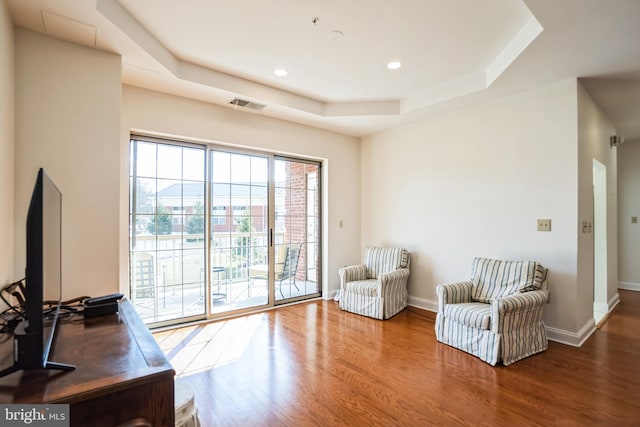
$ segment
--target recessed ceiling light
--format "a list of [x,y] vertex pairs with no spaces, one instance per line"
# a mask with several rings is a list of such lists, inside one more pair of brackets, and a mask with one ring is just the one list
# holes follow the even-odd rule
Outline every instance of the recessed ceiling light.
[[398,61],[392,61],[387,64],[387,68],[390,70],[396,70],[402,67],[402,62]]
[[282,68],[276,68],[275,70],[274,68],[274,73],[276,76],[283,77],[288,75],[288,71],[286,69]]
[[328,32],[328,38],[332,40],[336,40],[342,38],[343,34],[343,32],[338,30],[333,30]]

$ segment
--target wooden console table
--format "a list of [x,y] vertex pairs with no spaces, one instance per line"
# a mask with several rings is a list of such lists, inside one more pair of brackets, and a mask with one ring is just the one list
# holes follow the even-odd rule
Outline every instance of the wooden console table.
[[[138,419],[154,426],[173,426],[175,421],[174,400],[174,370],[129,301],[124,298],[119,304],[119,313],[86,319],[79,315],[76,319],[63,320],[58,324],[57,337],[49,359],[55,362],[76,365],[76,370],[66,372],[50,370],[19,371],[0,379],[0,403],[61,403],[70,404],[71,426],[113,427]],[[11,365],[13,356],[13,340],[9,339],[0,345],[0,370]]]

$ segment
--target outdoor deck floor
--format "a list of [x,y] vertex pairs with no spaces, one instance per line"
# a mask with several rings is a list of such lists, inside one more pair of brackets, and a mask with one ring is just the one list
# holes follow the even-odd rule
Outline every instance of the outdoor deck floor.
[[[132,301],[137,311],[145,323],[163,322],[185,317],[204,315],[206,302],[203,288],[185,287],[181,292],[174,287],[167,290],[159,287],[156,294],[137,297],[133,296]],[[265,305],[268,303],[267,281],[254,279],[216,284],[212,285],[211,313],[217,314]],[[319,293],[318,284],[314,282],[297,280],[295,284],[283,282],[281,286],[276,285],[276,301]]]

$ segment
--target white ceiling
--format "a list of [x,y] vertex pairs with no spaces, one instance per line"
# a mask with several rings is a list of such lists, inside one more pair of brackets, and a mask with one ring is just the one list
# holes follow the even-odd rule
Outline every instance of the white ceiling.
[[[578,77],[626,140],[640,140],[640,0],[484,0],[348,0],[210,0],[7,0],[16,26],[123,55],[123,83],[228,106],[235,96],[266,106],[261,112],[247,111],[359,136],[367,135],[412,120],[565,79]],[[400,59],[404,67],[393,71],[386,69],[386,62]],[[288,70],[287,77],[276,77],[272,71],[279,66]]]

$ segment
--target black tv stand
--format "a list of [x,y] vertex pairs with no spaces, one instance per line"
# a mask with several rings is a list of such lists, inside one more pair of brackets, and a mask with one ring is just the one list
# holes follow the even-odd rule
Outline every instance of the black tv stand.
[[45,360],[43,360],[43,351],[42,334],[28,332],[28,321],[22,321],[16,328],[14,332],[14,364],[0,372],[0,378],[20,370],[25,370],[46,369],[67,371],[74,370],[76,366]]
[[48,361],[44,367],[44,369],[56,370],[69,371],[76,369],[76,366],[72,365],[55,362]]
[[[53,362],[47,362],[46,366],[42,367],[36,369],[70,371],[76,369],[76,367],[72,365],[65,364]],[[5,369],[0,372],[0,378],[11,374],[18,371],[25,369],[34,369],[32,368],[27,368],[21,367],[17,364],[14,365]]]

